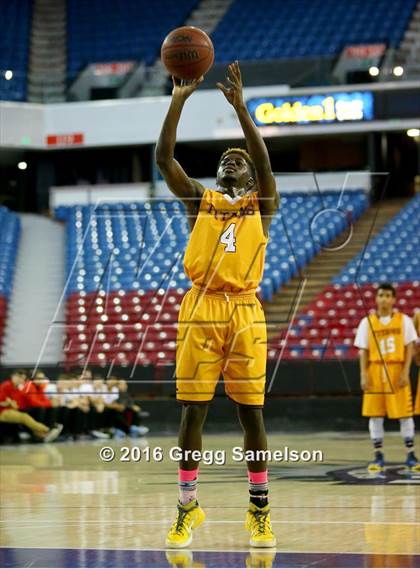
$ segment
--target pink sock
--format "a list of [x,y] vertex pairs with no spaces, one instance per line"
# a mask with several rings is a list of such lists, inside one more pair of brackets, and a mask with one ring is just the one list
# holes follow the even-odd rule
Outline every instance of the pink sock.
[[255,484],[268,484],[268,470],[263,471],[259,472],[252,472],[248,470],[248,479],[250,483]]
[[182,505],[188,504],[188,503],[197,498],[197,488],[198,468],[191,470],[184,470],[180,468],[178,469],[179,487],[180,493],[179,500]]
[[249,489],[250,497],[250,501],[258,507],[263,509],[268,503],[268,470],[260,472],[252,472],[248,470]]

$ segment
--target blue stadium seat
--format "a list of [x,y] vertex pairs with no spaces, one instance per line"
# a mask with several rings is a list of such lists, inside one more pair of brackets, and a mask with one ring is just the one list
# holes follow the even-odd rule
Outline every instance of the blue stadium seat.
[[[358,322],[374,307],[375,289],[378,284],[385,281],[392,282],[397,288],[397,309],[411,316],[419,306],[420,298],[420,269],[418,261],[418,252],[420,248],[420,236],[418,230],[418,220],[420,216],[420,195],[417,195],[387,224],[362,252],[355,256],[337,276],[310,304],[298,317],[293,338],[294,343],[302,342],[309,351],[302,352],[302,357],[308,356],[311,350],[319,350],[324,331],[328,332],[328,345],[322,358],[356,358],[358,351],[353,345],[354,338]],[[269,352],[274,359],[283,336],[279,336],[272,339]],[[288,350],[285,357],[292,359],[296,356]]]
[[8,302],[11,293],[15,268],[20,232],[20,221],[17,215],[0,205],[0,355],[2,345]]
[[[280,3],[275,3],[270,0],[261,0],[257,2],[250,0],[235,0],[213,33],[212,38],[215,45],[216,61],[221,63],[228,62],[234,58],[243,60],[274,59],[300,57],[315,55],[323,56],[336,55],[346,44],[384,41],[393,46],[398,46],[416,4],[416,0],[396,0],[392,2],[360,2],[356,0],[349,0],[344,3],[321,0],[302,0],[298,3],[294,0],[284,0]],[[265,43],[262,37],[270,38],[270,43]]]
[[[175,358],[176,320],[183,294],[191,285],[183,269],[183,255],[190,232],[183,204],[179,200],[170,199],[152,202],[103,204],[96,208],[89,206],[58,207],[55,212],[56,217],[66,222],[67,242],[66,246],[67,300],[66,317],[67,321],[66,360],[70,365],[80,363],[89,353],[89,362],[100,364],[115,357],[122,366],[134,362],[138,356],[143,363],[170,364]],[[339,192],[327,191],[320,196],[305,193],[283,194],[280,211],[272,221],[267,249],[265,269],[259,292],[260,297],[267,300],[295,275],[332,239],[343,230],[343,216],[328,212],[325,222],[326,232],[311,222],[319,210],[340,208],[350,220],[356,218],[367,208],[367,196],[362,190],[348,191],[341,198]],[[311,320],[310,315],[303,315],[295,325],[294,335]],[[294,358],[304,353],[303,347],[297,346],[289,355]],[[139,356],[132,345],[140,346]]]
[[[4,0],[0,0],[0,10],[1,18],[3,23],[0,35],[0,100],[18,101],[22,101],[26,99],[27,84],[27,72],[31,15],[32,4],[31,0],[22,0],[16,1]],[[7,69],[13,71],[13,78],[7,81],[4,74]]]
[[68,74],[70,81],[89,63],[128,60],[142,60],[148,64],[152,64],[159,54],[161,44],[168,31],[183,24],[188,16],[197,4],[199,0],[185,0],[175,3],[171,0],[161,0],[157,3],[146,0],[67,0]]
[[420,267],[416,259],[420,246],[420,238],[418,230],[418,220],[420,216],[420,196],[416,196],[382,230],[368,245],[365,250],[351,260],[348,264],[333,281],[335,284],[346,285],[358,282],[362,284],[378,282],[382,280],[390,280],[394,282],[404,282],[414,280],[420,280]]
[[[171,287],[186,289],[189,283],[182,266],[183,254],[189,235],[189,228],[182,203],[174,200],[162,200],[157,202],[105,204],[96,209],[89,206],[61,207],[56,209],[56,217],[67,222],[67,271],[69,279],[67,294],[83,291],[90,294],[105,285],[103,280],[109,277],[111,290],[154,289],[172,282]],[[329,242],[345,229],[347,218],[357,219],[367,206],[367,199],[364,192],[360,190],[346,193],[338,204],[339,192],[326,192],[322,198],[305,194],[295,194],[283,197],[281,209],[272,222],[267,252],[267,262],[261,289],[261,297],[268,300],[286,282],[295,275]],[[329,207],[328,218],[321,217],[319,224],[311,222],[316,212]],[[338,205],[345,215],[334,213]]]

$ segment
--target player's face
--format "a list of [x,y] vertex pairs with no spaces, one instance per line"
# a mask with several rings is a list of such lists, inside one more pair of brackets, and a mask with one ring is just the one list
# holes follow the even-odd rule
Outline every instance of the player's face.
[[234,153],[230,153],[223,158],[219,165],[217,173],[217,181],[218,185],[228,188],[231,187],[242,188],[246,188],[249,184],[251,176],[251,169],[248,163],[240,154]]
[[379,289],[376,295],[376,303],[378,310],[388,310],[388,311],[392,309],[395,303],[395,298],[391,290],[387,290]]

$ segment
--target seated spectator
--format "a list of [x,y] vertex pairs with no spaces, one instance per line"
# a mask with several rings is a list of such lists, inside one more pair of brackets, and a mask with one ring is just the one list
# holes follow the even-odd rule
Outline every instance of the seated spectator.
[[31,415],[36,421],[44,423],[50,427],[57,422],[58,414],[57,408],[54,408],[51,401],[44,392],[47,387],[48,381],[43,371],[37,370],[34,374],[32,380],[28,379],[23,383],[22,391],[25,397],[25,411]]
[[134,437],[142,436],[150,430],[147,427],[130,424],[125,415],[126,410],[128,409],[127,404],[132,405],[134,403],[127,392],[127,386],[122,385],[122,393],[118,388],[120,380],[114,377],[111,377],[107,380],[108,392],[105,397],[106,402],[105,415],[107,421],[107,425],[111,428],[113,433],[117,438],[121,438],[127,435]]
[[136,403],[131,395],[128,391],[128,385],[126,381],[121,378],[118,383],[119,396],[116,403],[120,403],[124,405],[124,415],[129,424],[137,428],[140,435],[145,434],[150,430],[147,427],[140,425],[142,416],[145,416],[140,406]]
[[105,408],[105,396],[107,392],[107,387],[103,379],[103,378],[96,377],[93,381],[93,394],[91,398],[92,402],[96,409],[98,413],[103,413]]
[[84,369],[76,380],[79,391],[79,406],[85,414],[85,432],[93,438],[108,439],[109,435],[101,430],[105,427],[103,415],[105,406],[95,405],[95,401],[97,401],[97,394],[95,394],[92,372],[88,369]]
[[106,388],[104,396],[105,405],[109,405],[118,399],[119,395],[118,384],[118,379],[114,376],[110,376],[106,381]]
[[0,384],[0,423],[6,423],[20,425],[24,426],[30,430],[35,438],[44,442],[51,442],[57,438],[60,434],[62,429],[62,424],[56,424],[52,429],[43,423],[37,421],[29,414],[20,410],[26,408],[26,397],[22,390],[22,387],[27,377],[25,370],[15,370],[12,374],[10,379]]

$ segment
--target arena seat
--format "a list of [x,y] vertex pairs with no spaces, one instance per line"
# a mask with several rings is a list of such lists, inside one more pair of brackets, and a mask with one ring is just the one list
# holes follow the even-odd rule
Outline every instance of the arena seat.
[[[67,302],[67,337],[65,350],[67,362],[74,363],[90,354],[90,363],[100,363],[116,357],[119,363],[131,363],[139,358],[144,361],[165,365],[174,361],[177,317],[182,298],[190,283],[183,270],[183,255],[190,231],[183,204],[177,200],[168,199],[152,202],[110,203],[101,205],[96,209],[90,206],[61,207],[56,209],[56,218],[66,221],[67,243],[66,269],[68,278],[66,290]],[[272,221],[264,274],[259,293],[262,300],[269,300],[275,292],[313,258],[323,246],[345,229],[348,220],[358,218],[368,205],[366,194],[361,189],[342,194],[339,216],[330,212],[327,222],[322,225],[312,221],[315,215],[324,208],[337,209],[340,192],[328,191],[319,196],[301,193],[282,195],[280,211]]]
[[[3,24],[0,36],[0,100],[10,100],[21,101],[26,99],[27,72],[32,3],[31,0],[19,0],[19,2],[10,2],[10,0],[0,0],[0,13],[2,17]],[[11,80],[6,80],[4,73],[7,69],[13,71],[13,76]]]
[[20,221],[17,215],[0,205],[0,357],[1,355],[5,325],[9,298],[11,293],[19,239],[20,233]]
[[[363,251],[354,257],[322,292],[298,315],[293,342],[299,345],[299,339],[307,350],[311,350],[320,339],[328,339],[328,346],[322,355],[323,359],[334,358],[338,356],[346,358],[356,358],[358,352],[352,345],[359,321],[375,307],[375,291],[378,284],[383,281],[391,281],[397,288],[396,308],[412,317],[415,310],[420,308],[420,267],[418,261],[418,252],[420,248],[420,236],[418,230],[418,221],[420,217],[420,195],[417,195],[385,226]],[[275,350],[282,345],[283,335],[278,335],[270,341],[270,350]],[[293,359],[290,350],[284,352],[283,357]],[[306,357],[310,351],[305,351],[301,357]]]
[[161,0],[157,2],[150,2],[146,0],[68,0],[67,5],[68,74],[70,81],[88,64],[93,62],[134,61],[142,60],[150,66],[159,55],[161,44],[169,30],[181,26],[198,3],[198,0],[184,0],[180,3],[169,0]]
[[212,34],[217,62],[229,62],[236,59],[243,60],[273,60],[285,58],[299,58],[315,56],[332,56],[338,54],[344,46],[353,44],[384,43],[392,47],[398,47],[416,4],[416,0],[396,0],[392,2],[385,0],[377,0],[374,4],[360,0],[349,0],[345,3],[334,0],[285,0],[281,2],[244,0],[235,0]]
[[[416,4],[416,0],[378,0],[373,8],[371,3],[360,0],[350,0],[344,4],[331,0],[284,0],[280,3],[269,0],[234,0],[212,34],[215,51],[216,62],[227,63],[235,59],[244,60],[271,60],[291,58],[334,56],[346,45],[383,42],[392,47],[398,47]],[[71,81],[88,63],[113,61],[142,60],[148,65],[152,64],[159,55],[161,43],[168,31],[183,24],[199,0],[186,0],[176,3],[168,0],[152,3],[142,0],[67,0],[68,76]]]

